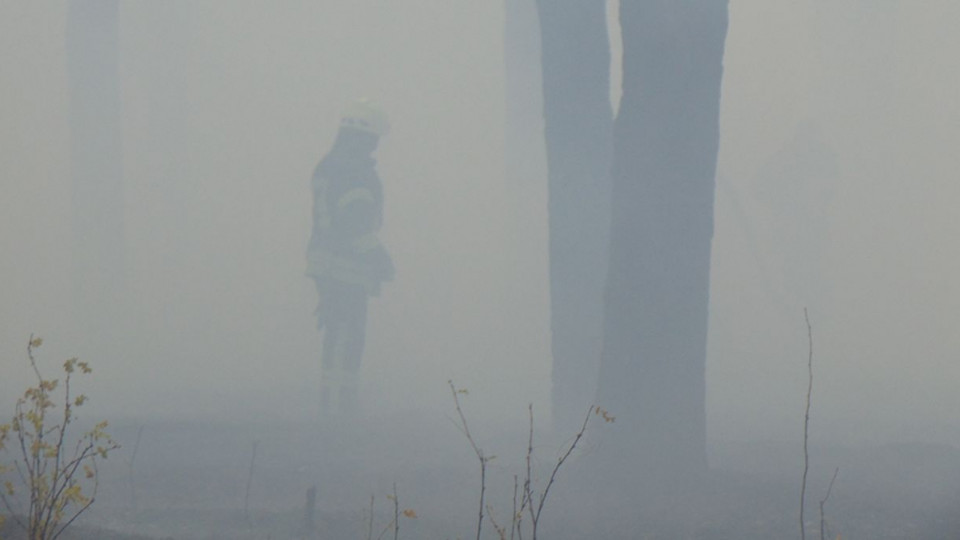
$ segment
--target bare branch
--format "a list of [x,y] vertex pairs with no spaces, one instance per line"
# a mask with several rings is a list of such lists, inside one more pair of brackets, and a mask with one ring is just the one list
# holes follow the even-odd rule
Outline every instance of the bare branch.
[[554,483],[558,472],[565,462],[570,456],[585,433],[586,429],[594,408],[592,405],[589,409],[580,429],[569,446],[564,454],[560,457],[551,474],[547,484],[540,498],[537,513],[537,519],[534,523],[534,529],[536,529],[536,525],[542,511],[550,489]]
[[[26,531],[27,529],[26,525],[22,522],[18,516],[22,511],[22,509],[15,510],[10,503],[6,495],[0,493],[0,502],[2,502],[7,511],[17,525]],[[17,502],[15,498],[14,500],[15,504]]]
[[254,472],[255,463],[259,441],[255,439],[252,444],[252,451],[245,491],[244,502],[244,515],[246,520],[249,520],[249,498]]
[[398,497],[396,486],[396,483],[393,483],[393,500],[395,513],[394,518],[394,540],[398,540],[399,527],[400,515]]
[[506,540],[506,529],[498,523],[494,517],[493,507],[487,504],[487,515],[488,519],[491,523],[500,540]]
[[514,532],[518,529],[519,525],[519,520],[517,504],[518,483],[518,479],[517,475],[514,475],[514,489],[513,496],[511,534],[510,539],[513,540],[514,538]]
[[820,536],[821,540],[826,540],[825,529],[825,516],[824,507],[831,493],[833,485],[839,471],[839,467],[836,467],[830,482],[829,483],[828,488],[824,497],[819,503],[820,517]]
[[370,501],[368,532],[367,540],[373,540],[372,535],[373,531],[374,509],[374,496],[375,495],[371,494]]
[[481,473],[481,485],[480,494],[479,513],[476,538],[480,540],[484,513],[485,479],[486,467],[488,460],[476,443],[469,431],[467,421],[461,407],[459,400],[459,395],[460,391],[454,386],[452,380],[448,380],[458,414],[461,420],[463,431],[474,450],[480,463]]
[[806,398],[806,406],[804,420],[804,431],[803,442],[804,464],[801,487],[800,506],[800,512],[799,516],[800,524],[801,540],[805,540],[804,508],[807,477],[809,467],[808,436],[809,422],[813,381],[812,358],[813,360],[813,345],[812,330],[809,319],[807,309],[804,307],[804,316],[806,324],[808,337],[808,386]]

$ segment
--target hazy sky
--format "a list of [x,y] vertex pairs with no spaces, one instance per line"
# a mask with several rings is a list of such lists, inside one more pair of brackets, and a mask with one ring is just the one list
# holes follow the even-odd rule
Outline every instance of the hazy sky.
[[[120,32],[128,302],[108,343],[83,337],[72,303],[69,97],[65,66],[66,2],[2,1],[0,15],[0,410],[6,410],[29,379],[23,351],[31,331],[47,337],[40,359],[52,371],[67,355],[82,354],[97,370],[88,391],[106,414],[163,414],[306,416],[317,411],[320,336],[313,328],[314,287],[302,274],[310,223],[309,175],[335,134],[339,112],[353,99],[367,95],[385,104],[394,128],[377,153],[387,196],[383,241],[393,252],[399,275],[372,304],[363,385],[371,410],[450,411],[447,378],[469,388],[477,414],[523,417],[528,400],[546,409],[549,383],[544,179],[519,187],[504,181],[503,15],[501,2],[246,1],[122,2]],[[960,40],[954,32],[960,9],[954,1],[731,1],[723,88],[708,368],[708,414],[711,438],[791,439],[802,427],[807,348],[803,309],[808,306],[815,339],[814,436],[838,441],[911,440],[959,442],[960,304],[956,170],[960,143]],[[98,322],[103,316],[94,306],[81,317]]]

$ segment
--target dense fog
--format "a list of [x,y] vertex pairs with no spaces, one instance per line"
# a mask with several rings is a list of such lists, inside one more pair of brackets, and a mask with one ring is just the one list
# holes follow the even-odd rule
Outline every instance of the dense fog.
[[[83,418],[108,418],[120,427],[172,421],[312,423],[318,418],[321,334],[315,328],[316,293],[303,271],[311,224],[310,174],[335,138],[340,115],[356,98],[375,98],[389,115],[391,128],[375,155],[386,201],[381,239],[393,255],[398,274],[371,303],[360,386],[363,417],[374,422],[416,418],[461,450],[465,470],[475,465],[461,434],[450,424],[457,417],[447,380],[469,390],[467,405],[477,433],[523,432],[531,402],[539,425],[549,428],[551,375],[547,197],[537,40],[505,41],[503,2],[231,1],[120,3],[116,52],[122,158],[121,233],[115,293],[95,298],[78,291],[74,204],[67,37],[68,2],[1,2],[0,15],[0,410],[6,418],[32,376],[25,352],[31,333],[46,338],[37,355],[41,368],[53,375],[64,358],[78,356],[93,363],[94,375],[81,384],[91,399]],[[807,385],[808,336],[804,308],[812,325],[814,382],[810,441],[821,446],[908,444],[960,446],[960,363],[960,301],[956,170],[960,167],[960,70],[956,27],[960,5],[949,0],[802,2],[730,0],[722,89],[707,359],[707,441],[711,464],[748,468],[737,449],[749,444],[799,450]],[[619,31],[611,2],[612,104],[619,100]],[[519,109],[507,103],[507,73],[522,92]]]

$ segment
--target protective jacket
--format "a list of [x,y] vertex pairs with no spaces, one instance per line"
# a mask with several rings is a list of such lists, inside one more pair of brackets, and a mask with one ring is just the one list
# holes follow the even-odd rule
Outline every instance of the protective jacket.
[[377,235],[382,225],[383,201],[382,184],[375,170],[375,160],[367,156],[362,157],[343,155],[332,152],[317,165],[312,178],[313,206],[313,229],[307,253],[307,275],[319,280],[331,279],[340,282],[362,286],[370,296],[378,294],[382,282],[393,278],[394,271],[391,259],[381,244]]

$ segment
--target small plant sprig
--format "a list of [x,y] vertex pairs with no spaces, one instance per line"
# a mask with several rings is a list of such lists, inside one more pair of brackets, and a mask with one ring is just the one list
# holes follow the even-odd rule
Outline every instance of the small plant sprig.
[[[608,411],[596,406],[590,406],[581,427],[558,459],[542,492],[537,493],[534,487],[532,471],[534,423],[532,403],[528,406],[529,418],[529,426],[525,478],[521,487],[518,476],[514,475],[514,489],[512,518],[509,531],[510,540],[523,538],[523,522],[525,514],[529,514],[531,539],[536,540],[541,516],[551,488],[554,484],[559,471],[573,452],[584,435],[592,416],[599,416],[608,424],[616,420]],[[466,389],[457,388],[452,381],[448,381],[460,421],[458,427],[470,443],[479,461],[481,477],[479,513],[475,538],[480,539],[485,509],[487,518],[501,540],[507,540],[507,528],[496,521],[493,516],[493,507],[484,504],[486,485],[486,466],[496,456],[484,454],[470,433],[465,416],[461,408],[459,396],[468,394]],[[520,496],[519,506],[516,498]]]
[[479,507],[476,535],[477,540],[481,539],[481,531],[484,518],[484,502],[486,486],[486,471],[487,465],[495,456],[487,456],[474,440],[469,431],[466,418],[460,406],[459,395],[468,393],[467,389],[457,389],[452,380],[448,380],[454,401],[461,423],[459,427],[470,443],[478,459],[480,465],[481,479]]
[[541,515],[550,490],[556,479],[558,472],[573,452],[577,445],[584,435],[588,424],[592,416],[599,416],[607,423],[612,423],[616,419],[607,411],[597,406],[590,407],[579,430],[557,461],[542,492],[535,494],[531,472],[531,464],[533,453],[533,408],[531,403],[528,407],[529,417],[529,434],[526,458],[526,477],[522,489],[522,497],[519,510],[514,513],[514,527],[520,534],[520,527],[524,512],[527,511],[530,517],[531,538],[536,539]]
[[[382,540],[385,535],[392,530],[394,540],[397,540],[399,536],[399,528],[401,517],[412,519],[419,518],[415,510],[408,508],[401,511],[397,491],[396,485],[394,482],[392,495],[387,495],[387,499],[393,503],[393,518],[381,531],[375,540]],[[371,495],[370,502],[367,540],[373,540],[374,517],[374,496]]]
[[[71,382],[75,373],[86,375],[93,371],[87,363],[72,357],[63,363],[63,384],[57,379],[44,379],[37,365],[33,352],[44,343],[42,338],[31,335],[27,347],[27,355],[37,381],[35,386],[29,387],[16,402],[14,415],[10,423],[0,425],[0,451],[9,452],[8,444],[19,449],[19,455],[12,462],[0,461],[0,476],[5,477],[15,471],[17,483],[4,477],[0,500],[13,521],[26,531],[29,539],[54,540],[94,503],[98,486],[96,458],[104,459],[119,446],[106,432],[107,421],[100,422],[77,439],[71,452],[67,432],[69,425],[76,420],[75,410],[85,404],[88,398],[82,394],[71,396]],[[58,389],[62,389],[63,404],[59,405],[53,399]],[[28,499],[25,516],[22,501]],[[18,497],[18,490],[23,490],[26,494]]]

